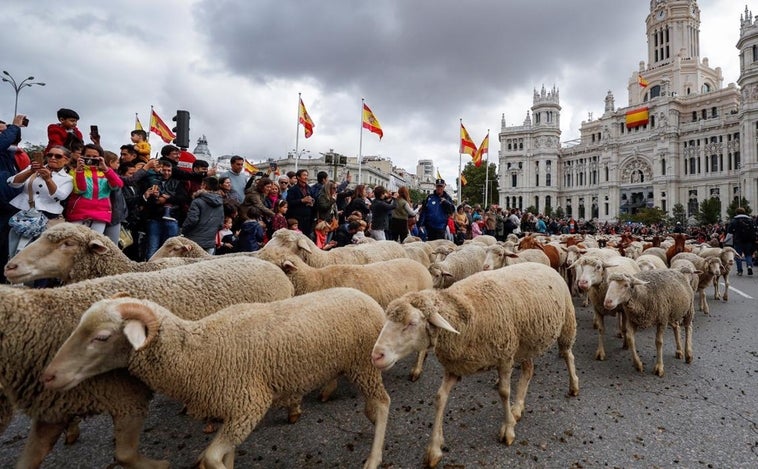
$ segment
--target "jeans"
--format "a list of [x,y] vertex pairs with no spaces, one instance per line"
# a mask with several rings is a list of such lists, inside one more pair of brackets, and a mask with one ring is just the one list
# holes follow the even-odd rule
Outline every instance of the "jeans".
[[173,220],[165,220],[148,220],[147,225],[147,231],[148,243],[146,257],[148,260],[153,255],[168,238],[176,236],[179,234],[179,226],[177,221]]
[[734,244],[734,248],[737,252],[741,258],[735,258],[736,265],[738,273],[742,273],[743,269],[742,263],[744,258],[747,267],[751,269],[753,268],[753,261],[752,256],[754,248],[754,244],[750,243],[743,244],[735,242]]

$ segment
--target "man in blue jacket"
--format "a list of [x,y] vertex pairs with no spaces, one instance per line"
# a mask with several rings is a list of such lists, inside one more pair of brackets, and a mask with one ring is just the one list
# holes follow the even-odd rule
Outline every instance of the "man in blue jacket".
[[[8,203],[20,192],[20,189],[12,189],[7,183],[8,178],[17,174],[18,170],[15,157],[15,148],[10,148],[17,144],[20,140],[20,127],[22,127],[26,116],[22,115],[16,115],[12,124],[7,125],[0,120],[0,268],[4,267],[8,260],[8,241],[9,229],[8,222],[10,218],[17,210]],[[0,270],[0,282],[5,283],[6,279]]]
[[453,200],[445,191],[446,182],[442,179],[436,179],[435,184],[435,191],[427,196],[420,210],[418,225],[426,231],[427,236],[427,240],[444,239],[449,216],[455,211],[455,206]]

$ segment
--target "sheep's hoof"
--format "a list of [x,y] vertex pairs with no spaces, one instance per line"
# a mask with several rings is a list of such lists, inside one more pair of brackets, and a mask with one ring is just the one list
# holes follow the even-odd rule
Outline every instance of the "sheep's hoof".
[[511,407],[511,411],[515,420],[518,422],[521,419],[524,408],[523,405],[520,405],[516,404],[518,405],[514,405]]
[[644,366],[641,362],[639,363],[635,363],[634,365],[635,369],[639,372],[644,372]]
[[685,361],[688,365],[689,364],[691,363],[693,359],[692,354],[686,354]]
[[515,440],[515,429],[512,427],[507,427],[504,423],[501,428],[499,438],[500,442],[504,443],[508,446],[512,445]]
[[598,350],[595,355],[595,359],[600,361],[604,361],[606,357],[605,352],[602,350]]
[[684,356],[683,352],[678,350],[678,351],[675,352],[675,358],[680,359],[682,359]]
[[656,365],[655,367],[654,374],[660,377],[663,377],[664,375],[664,370],[662,365]]
[[424,462],[426,467],[432,468],[436,468],[441,460],[443,455],[441,449],[437,448],[429,448],[425,457],[425,461]]
[[215,422],[209,421],[204,425],[202,430],[204,434],[208,434],[215,433],[217,430],[217,426]]
[[420,378],[421,372],[412,371],[409,375],[409,379],[410,381],[415,382]]
[[80,434],[80,429],[79,425],[80,419],[76,417],[67,427],[65,431],[65,439],[64,441],[65,445],[71,445],[77,442],[79,438]]

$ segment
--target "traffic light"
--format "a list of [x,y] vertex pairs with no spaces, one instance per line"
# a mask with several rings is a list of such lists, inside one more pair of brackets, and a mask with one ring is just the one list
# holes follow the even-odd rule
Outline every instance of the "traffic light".
[[189,134],[190,126],[189,128],[190,115],[189,111],[183,110],[177,110],[176,114],[173,118],[177,125],[172,129],[176,137],[173,141],[175,145],[183,149],[187,149],[189,146]]

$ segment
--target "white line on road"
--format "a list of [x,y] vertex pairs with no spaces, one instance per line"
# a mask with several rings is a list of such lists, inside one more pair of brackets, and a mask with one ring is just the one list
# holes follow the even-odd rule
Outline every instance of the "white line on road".
[[[733,291],[747,299],[754,299],[751,296],[731,286],[728,288]],[[723,283],[720,284],[725,287],[725,284]]]

